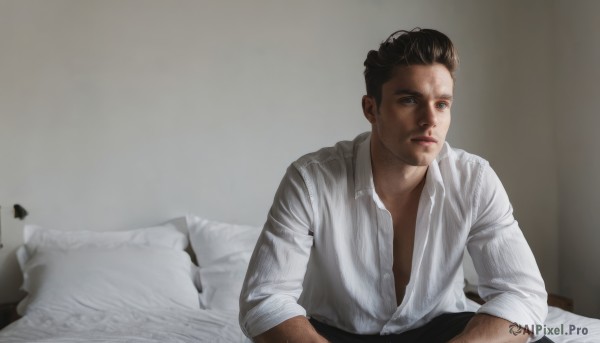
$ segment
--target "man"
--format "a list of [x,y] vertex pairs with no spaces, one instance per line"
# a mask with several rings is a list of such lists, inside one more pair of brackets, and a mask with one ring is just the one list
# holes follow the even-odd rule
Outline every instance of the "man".
[[[363,113],[371,125],[371,132],[301,157],[289,167],[281,183],[250,263],[240,301],[240,324],[246,335],[260,342],[526,342],[530,335],[512,334],[511,325],[543,325],[547,312],[545,287],[534,258],[513,216],[509,200],[498,178],[485,160],[449,146],[444,140],[450,124],[455,70],[459,57],[448,37],[436,30],[416,29],[412,31],[397,31],[381,44],[378,51],[370,51],[364,64],[367,93],[362,100]],[[462,257],[465,246],[471,255],[480,278],[480,295],[487,301],[476,313],[468,312],[463,289]]]

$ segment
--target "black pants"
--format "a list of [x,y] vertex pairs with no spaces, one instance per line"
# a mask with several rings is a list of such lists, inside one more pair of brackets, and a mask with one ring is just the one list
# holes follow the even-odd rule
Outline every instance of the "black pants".
[[[349,333],[344,331],[317,321],[311,318],[310,322],[315,328],[318,333],[333,343],[439,343],[445,343],[457,335],[462,331],[474,314],[473,312],[463,312],[459,313],[449,313],[443,314],[435,318],[423,326],[400,334],[382,335],[362,335]],[[544,343],[553,343],[546,336],[535,342]]]

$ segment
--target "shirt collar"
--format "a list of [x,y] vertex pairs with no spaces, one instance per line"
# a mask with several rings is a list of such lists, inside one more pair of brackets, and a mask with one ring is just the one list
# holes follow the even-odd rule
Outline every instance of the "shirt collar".
[[[367,194],[371,195],[375,193],[372,171],[370,141],[371,143],[371,133],[366,133],[360,136],[367,136],[363,141],[358,144],[356,155],[355,164],[354,185],[355,183],[355,199],[359,197]],[[441,172],[439,167],[438,160],[444,157],[448,151],[448,145],[446,141],[437,158],[433,160],[428,169],[425,184],[425,190],[430,197],[434,196],[437,189],[444,192],[444,187]]]
[[358,144],[355,160],[355,171],[354,175],[355,195],[355,199],[366,194],[372,194],[374,191],[374,187],[371,162],[371,151],[370,147],[371,137],[371,133],[365,133],[366,138]]
[[438,190],[443,197],[445,193],[445,189],[439,162],[443,160],[446,156],[448,152],[448,143],[444,141],[444,145],[441,150],[437,157],[432,162],[429,166],[426,177],[425,184],[425,189],[424,189],[431,198],[433,198]]

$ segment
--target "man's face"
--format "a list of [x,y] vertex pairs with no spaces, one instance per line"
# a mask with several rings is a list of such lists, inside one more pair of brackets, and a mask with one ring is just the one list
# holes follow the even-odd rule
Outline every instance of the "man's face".
[[366,117],[372,125],[372,141],[374,157],[381,158],[389,162],[413,166],[427,166],[435,159],[443,146],[451,119],[450,107],[452,103],[453,87],[453,79],[447,68],[439,63],[431,65],[416,65],[397,67],[391,79],[382,85],[381,102],[379,107],[372,96],[363,96],[363,110]]

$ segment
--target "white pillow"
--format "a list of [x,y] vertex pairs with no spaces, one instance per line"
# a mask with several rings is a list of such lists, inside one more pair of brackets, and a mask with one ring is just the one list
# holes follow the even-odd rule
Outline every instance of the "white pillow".
[[17,251],[17,258],[24,276],[23,289],[28,292],[27,297],[18,305],[18,312],[23,315],[31,308],[45,307],[58,308],[69,311],[106,310],[133,308],[199,308],[198,293],[193,281],[197,276],[197,267],[191,262],[190,256],[183,250],[189,242],[185,231],[186,218],[181,218],[156,227],[127,231],[96,232],[88,231],[63,231],[47,229],[30,225],[26,226],[24,232],[24,246]]
[[183,251],[168,249],[146,248],[131,248],[108,250],[97,249],[91,250],[55,250],[39,251],[23,266],[24,280],[23,288],[29,295],[18,305],[18,311],[22,316],[29,311],[42,309],[75,313],[84,313],[89,311],[140,310],[146,311],[172,309],[199,309],[198,292],[192,280],[197,271],[188,254]]
[[464,290],[467,292],[472,292],[477,293],[478,291],[479,278],[474,266],[472,259],[469,254],[466,248],[463,257],[463,270],[465,283]]
[[248,266],[248,261],[238,260],[240,261],[231,261],[228,263],[220,263],[209,267],[199,268],[199,274],[202,285],[202,291],[199,296],[201,308],[211,309],[239,311],[239,299],[245,276]]
[[181,217],[170,221],[162,225],[147,228],[125,231],[66,231],[49,229],[33,225],[26,225],[24,229],[24,242],[28,255],[33,255],[37,250],[56,249],[65,250],[99,248],[112,249],[124,247],[148,247],[167,248],[179,250],[187,248],[188,242],[186,231],[187,222],[185,217]]
[[188,216],[188,227],[190,235],[190,241],[200,268],[200,278],[202,286],[202,291],[200,295],[201,305],[206,309],[239,310],[239,297],[249,261],[261,231],[261,228],[252,226],[231,224],[208,220],[193,216]]

